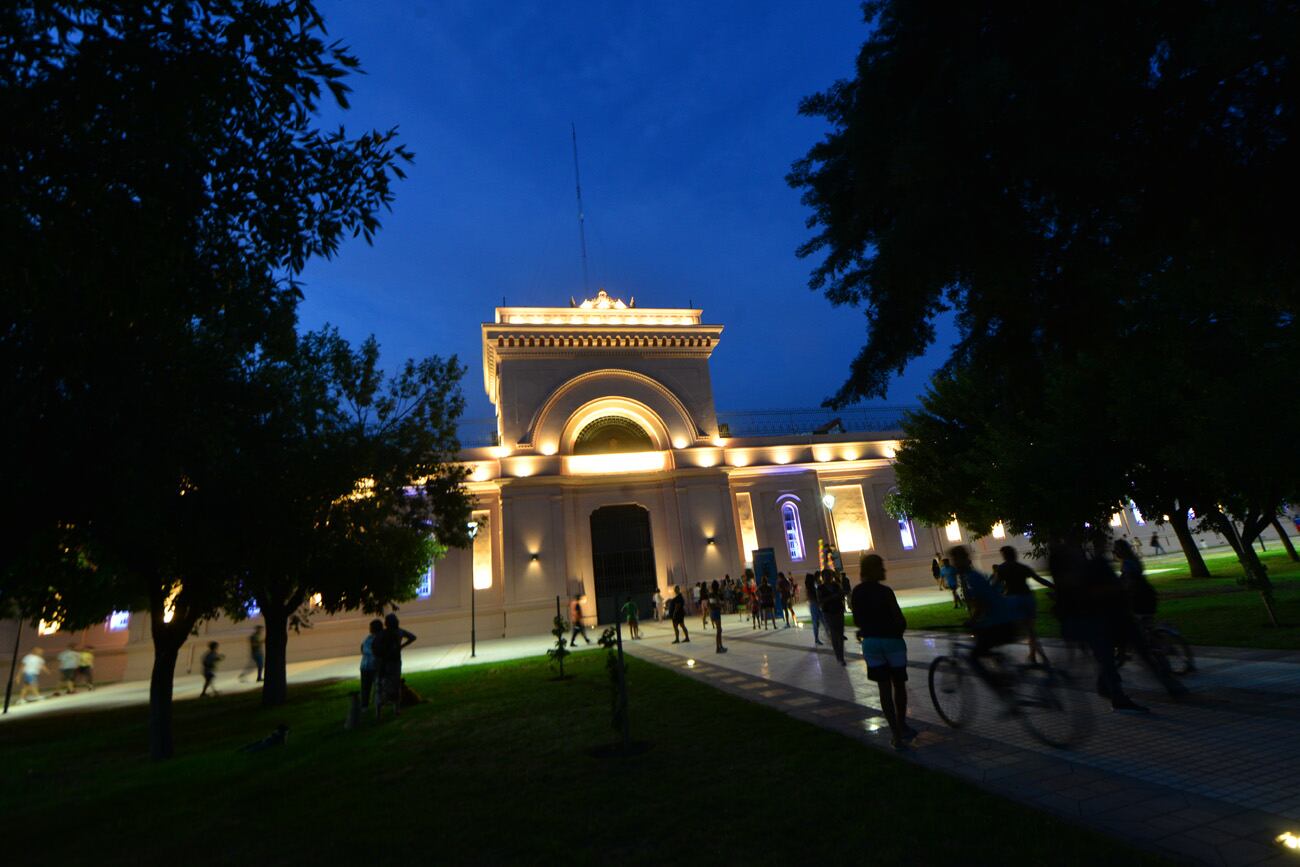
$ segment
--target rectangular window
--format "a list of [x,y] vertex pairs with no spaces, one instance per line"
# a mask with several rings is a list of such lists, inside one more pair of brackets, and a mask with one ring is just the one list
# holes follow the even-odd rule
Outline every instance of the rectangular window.
[[1122,526],[1122,517],[1121,513],[1117,512],[1112,515],[1110,522],[1110,526],[1113,528],[1117,528]]
[[898,519],[900,537],[903,549],[908,551],[913,550],[916,546],[914,527],[910,519],[905,516]]
[[250,601],[246,607],[246,613],[248,618],[255,618],[260,616],[260,608],[255,601]]
[[949,542],[957,543],[961,541],[961,531],[957,520],[955,518],[945,527],[946,537]]
[[127,629],[129,625],[130,615],[130,611],[113,611],[107,620],[106,627],[108,631],[121,631]]
[[1141,526],[1145,526],[1145,520],[1140,510],[1134,502],[1130,502],[1130,506],[1137,525]]
[[751,496],[747,491],[736,494],[736,503],[742,539],[744,563],[752,563],[752,553],[758,546]]
[[472,585],[474,590],[490,589],[493,584],[492,536],[487,524],[489,513],[485,512],[474,512],[472,518],[476,523],[478,528],[473,540],[472,559]]
[[992,528],[992,537],[995,539],[1005,539],[1006,535],[1005,527],[1003,522],[999,521]]
[[435,569],[432,563],[422,577],[417,587],[417,598],[428,598],[432,595],[435,573]]
[[828,486],[825,491],[834,499],[830,506],[835,535],[841,552],[863,551],[872,549],[872,540],[868,517],[861,485]]

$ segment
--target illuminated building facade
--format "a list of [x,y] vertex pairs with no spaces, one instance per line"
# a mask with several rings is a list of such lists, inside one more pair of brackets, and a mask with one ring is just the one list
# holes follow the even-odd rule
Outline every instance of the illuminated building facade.
[[[600,291],[596,298],[555,308],[500,307],[482,329],[483,384],[496,412],[496,445],[463,449],[478,531],[470,548],[450,551],[422,580],[417,598],[401,605],[402,624],[418,635],[422,645],[468,641],[473,593],[479,639],[548,633],[558,600],[581,594],[588,622],[611,622],[619,600],[637,598],[645,612],[652,592],[743,574],[756,549],[772,549],[776,568],[799,580],[819,567],[819,553],[827,544],[840,549],[845,569],[855,576],[860,551],[873,551],[886,559],[890,583],[897,588],[931,587],[930,559],[955,543],[967,543],[986,568],[1002,544],[1028,545],[997,528],[989,537],[972,542],[956,524],[936,528],[890,517],[883,506],[895,483],[892,464],[898,431],[735,435],[717,420],[709,364],[724,327],[704,322],[700,309],[639,308]],[[152,659],[147,616],[121,614],[75,639],[96,646],[101,680],[147,678]],[[368,615],[313,616],[312,625],[289,640],[290,662],[356,654]],[[200,626],[201,638],[186,644],[178,671],[194,670],[204,641],[220,640],[236,667],[254,618],[237,624],[220,618]],[[1146,540],[1154,528],[1133,508],[1115,516],[1117,532]],[[67,634],[53,632],[33,639],[54,653],[69,641]],[[0,631],[13,641],[11,620]],[[1178,549],[1166,527],[1166,547]]]

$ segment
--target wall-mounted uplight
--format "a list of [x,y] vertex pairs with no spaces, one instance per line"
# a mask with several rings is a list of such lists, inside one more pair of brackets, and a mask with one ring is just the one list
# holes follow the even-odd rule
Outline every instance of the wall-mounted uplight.
[[683,449],[687,447],[688,443],[685,438],[678,437],[673,439],[672,444],[675,449]]
[[539,561],[539,553],[533,552],[530,556],[530,561],[535,563]]
[[714,546],[716,543],[716,538],[711,536],[706,539],[706,544],[709,546]]

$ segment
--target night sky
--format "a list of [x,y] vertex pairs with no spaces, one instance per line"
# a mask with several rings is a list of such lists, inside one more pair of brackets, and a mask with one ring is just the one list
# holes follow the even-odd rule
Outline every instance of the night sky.
[[[426,3],[416,0],[319,3],[332,36],[350,44],[368,74],[352,78],[353,108],[339,117],[351,131],[396,125],[417,158],[373,247],[352,240],[334,261],[314,263],[306,272],[301,321],[306,329],[332,322],[354,341],[374,332],[390,365],[407,356],[458,354],[466,367],[467,419],[492,416],[482,386],[479,323],[491,320],[496,305],[561,305],[583,297],[569,121],[577,123],[592,287],[646,306],[696,306],[726,330],[711,365],[719,410],[813,408],[839,386],[865,333],[860,311],[835,307],[806,287],[811,265],[793,252],[808,235],[805,210],[783,180],[787,169],[825,131],[822,122],[797,116],[798,99],[852,74],[854,57],[867,33],[857,1],[800,3]],[[933,352],[897,381],[884,404],[914,404],[936,362]]]

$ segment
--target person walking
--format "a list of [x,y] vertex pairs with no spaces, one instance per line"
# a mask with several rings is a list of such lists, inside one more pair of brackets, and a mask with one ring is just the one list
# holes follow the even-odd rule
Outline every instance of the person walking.
[[823,571],[823,578],[819,591],[818,600],[825,626],[830,638],[834,655],[841,665],[847,665],[844,654],[844,624],[845,602],[841,584],[833,570],[828,569]]
[[876,683],[881,701],[881,708],[890,728],[892,746],[900,750],[916,736],[917,732],[907,724],[907,650],[903,635],[906,628],[906,621],[892,589],[885,585],[886,573],[883,559],[876,554],[865,554],[860,561],[860,581],[851,594],[850,603],[869,679]]
[[1030,579],[1050,589],[1053,583],[1041,577],[1036,571],[1018,560],[1018,551],[1009,545],[999,549],[1003,559],[996,573],[1005,595],[1014,602],[1021,617],[1020,624],[1021,632],[1025,635],[1029,649],[1028,661],[1031,665],[1041,662],[1046,665],[1048,661],[1039,641],[1036,630],[1036,598],[1028,583]]
[[71,694],[75,692],[77,671],[80,665],[80,654],[74,641],[58,654],[58,662],[60,674],[61,686],[66,694]]
[[1150,545],[1154,556],[1164,554],[1165,551],[1162,545],[1158,531],[1153,531],[1150,542]]
[[957,571],[950,562],[950,559],[945,557],[942,561],[940,568],[940,576],[944,587],[950,591],[952,595],[954,609],[959,609],[965,606],[958,590],[958,580]]
[[240,682],[244,682],[250,672],[256,671],[256,682],[261,682],[263,678],[264,663],[262,631],[262,625],[256,625],[249,637],[249,658],[238,678]]
[[583,613],[580,595],[575,595],[571,598],[570,605],[570,620],[572,631],[569,642],[570,646],[574,646],[580,634],[583,639],[589,646],[591,642],[585,631],[585,625],[583,622]]
[[673,594],[669,601],[669,615],[674,631],[674,644],[685,642],[689,643],[689,633],[685,624],[686,608],[685,599],[682,594],[680,586],[674,585]]
[[43,649],[35,646],[21,661],[21,673],[19,677],[21,688],[19,696],[19,701],[35,701],[41,699],[40,684],[40,676],[48,671]]
[[94,655],[93,648],[84,645],[79,652],[80,657],[77,672],[78,679],[83,682],[88,690],[94,691],[94,679],[93,675],[94,661]]
[[400,715],[402,690],[402,650],[416,640],[416,636],[401,627],[398,617],[392,612],[384,617],[384,627],[376,637],[371,649],[376,661],[376,720],[380,719],[384,704],[392,704],[395,716]]
[[634,599],[628,599],[621,608],[621,612],[625,619],[629,629],[629,634],[632,639],[640,639],[639,624],[639,607]]
[[369,624],[369,633],[363,640],[360,647],[360,704],[363,709],[368,709],[377,672],[378,665],[374,650],[375,641],[383,631],[383,622],[378,619],[372,619]]
[[820,638],[820,633],[823,623],[823,619],[818,599],[819,584],[818,573],[807,573],[805,579],[805,588],[813,632],[815,646],[824,645]]
[[203,685],[199,698],[206,697],[209,693],[214,697],[218,695],[214,684],[219,663],[223,660],[225,656],[218,652],[219,642],[211,641],[208,645],[208,650],[202,658],[202,665]]
[[706,582],[699,582],[696,586],[698,597],[698,612],[702,619],[702,629],[709,627],[710,590]]
[[655,592],[652,598],[654,613],[654,618],[656,622],[662,621],[663,617],[664,600],[660,589],[656,588]]
[[776,604],[775,613],[777,617],[784,619],[784,628],[790,628],[791,624],[789,613],[789,607],[791,603],[792,585],[783,572],[778,572],[778,576],[775,589],[775,598]]
[[723,609],[720,584],[714,580],[711,592],[710,616],[715,630],[715,653],[727,653],[727,648],[723,647],[722,628],[722,619]]
[[772,628],[776,628],[775,623],[775,592],[767,577],[763,576],[758,588],[758,595],[760,606],[760,615],[763,630],[767,630],[770,621]]

